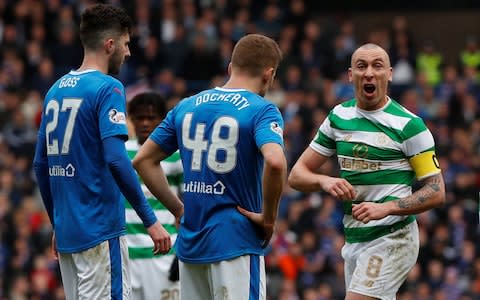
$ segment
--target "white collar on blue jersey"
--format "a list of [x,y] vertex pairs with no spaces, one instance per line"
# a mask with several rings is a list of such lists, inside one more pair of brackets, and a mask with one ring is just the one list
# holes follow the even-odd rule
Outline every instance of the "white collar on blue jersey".
[[226,92],[235,92],[246,91],[246,89],[240,89],[242,88],[236,89],[231,89],[219,87],[215,87],[216,90],[218,90]]
[[82,71],[71,70],[69,73],[72,75],[79,75],[91,72],[99,71],[95,69],[87,69]]

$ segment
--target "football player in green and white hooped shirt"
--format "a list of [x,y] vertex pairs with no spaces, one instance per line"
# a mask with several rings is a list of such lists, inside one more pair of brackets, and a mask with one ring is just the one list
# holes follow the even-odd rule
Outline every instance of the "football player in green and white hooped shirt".
[[[168,300],[179,299],[179,286],[178,279],[169,278],[171,269],[174,262],[175,255],[173,248],[167,255],[153,255],[152,249],[153,245],[149,239],[146,231],[138,216],[126,200],[125,202],[126,208],[127,234],[127,241],[131,268],[132,290],[133,300],[156,300],[163,299]],[[144,92],[132,98],[128,105],[128,113],[135,131],[136,138],[126,142],[126,149],[131,160],[141,146],[156,126],[162,121],[166,114],[166,105],[162,96],[152,92]],[[183,170],[179,153],[175,152],[174,154],[161,162],[164,171],[171,189],[175,194],[180,195],[180,188],[183,181]],[[171,235],[172,243],[176,240],[177,230],[175,223],[175,217],[150,193],[139,177],[142,188],[149,203],[152,207],[158,219]]]
[[[346,300],[378,299],[393,300],[399,288],[416,262],[419,249],[418,227],[414,215],[443,204],[445,200],[445,189],[440,167],[436,158],[434,139],[423,121],[387,96],[387,87],[393,73],[388,55],[384,49],[374,44],[364,44],[352,54],[351,66],[348,71],[350,81],[355,85],[355,98],[334,107],[320,127],[316,136],[293,167],[289,177],[289,183],[293,188],[306,192],[325,191],[344,202],[344,219],[345,244],[342,250],[345,266]],[[316,173],[320,166],[336,153],[340,168],[340,178]],[[412,194],[412,184],[416,178],[422,186]]]

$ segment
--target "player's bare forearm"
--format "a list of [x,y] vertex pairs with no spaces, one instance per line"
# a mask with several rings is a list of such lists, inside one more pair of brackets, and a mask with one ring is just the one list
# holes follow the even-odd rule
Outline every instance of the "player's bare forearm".
[[287,166],[286,159],[281,146],[273,143],[268,143],[262,146],[261,151],[265,159],[262,181],[262,189],[263,203],[262,212],[258,213],[258,212],[249,211],[241,207],[237,207],[240,213],[244,215],[258,226],[262,228],[264,241],[263,242],[262,247],[266,247],[272,237],[275,223],[278,211],[278,206],[285,182],[286,178]]
[[162,169],[157,165],[154,167],[149,167],[140,172],[140,169],[138,169],[140,175],[151,193],[177,218],[181,217],[183,214],[183,204],[178,197],[170,188],[167,180]]
[[174,194],[170,188],[166,177],[161,167],[160,162],[163,159],[167,157],[167,154],[157,145],[151,140],[147,140],[142,146],[133,161],[133,165],[149,190],[177,219],[183,215],[183,204],[176,194]]
[[278,208],[279,200],[281,196],[286,178],[287,165],[283,150],[279,145],[271,145],[264,150],[265,162],[263,177],[263,204],[264,224],[274,224],[276,219]]
[[290,186],[297,190],[304,192],[313,192],[318,191],[322,189],[321,183],[329,176],[319,174],[316,172],[328,159],[328,157],[319,154],[308,147],[301,156],[295,164],[292,169],[289,175],[288,182]]
[[445,200],[445,191],[443,179],[441,174],[437,174],[429,177],[422,181],[423,186],[413,194],[407,197],[398,200],[381,203],[368,202],[368,201],[353,205],[352,210],[352,216],[365,224],[372,220],[378,220],[390,215],[411,215],[420,213],[443,204]]
[[445,187],[442,175],[440,173],[429,177],[422,181],[423,184],[421,188],[409,196],[392,202],[393,206],[391,214],[396,215],[403,215],[416,214],[444,204],[445,200]]
[[292,169],[288,179],[288,182],[291,187],[299,191],[306,192],[314,192],[322,190],[321,182],[327,177],[326,175],[318,174],[305,169],[302,172],[301,168]]
[[286,161],[280,167],[274,168],[266,166],[264,170],[263,187],[263,202],[264,220],[265,224],[274,224],[277,215],[279,200],[281,196],[286,177]]
[[312,150],[307,148],[307,149],[294,166],[291,171],[288,180],[290,186],[297,190],[304,192],[313,192],[322,190],[327,192],[338,199],[347,200],[351,200],[355,199],[356,195],[355,189],[353,187],[348,181],[344,179],[316,173],[314,170],[316,170],[325,163],[328,158],[317,153]]

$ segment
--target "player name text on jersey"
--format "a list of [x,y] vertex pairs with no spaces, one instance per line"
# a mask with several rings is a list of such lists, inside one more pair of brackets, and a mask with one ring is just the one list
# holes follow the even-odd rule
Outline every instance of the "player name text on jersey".
[[238,108],[238,110],[241,110],[249,106],[250,106],[249,101],[244,97],[240,94],[236,93],[206,93],[199,95],[196,99],[196,106],[200,105],[200,104],[208,102],[221,101],[228,102],[232,104]]

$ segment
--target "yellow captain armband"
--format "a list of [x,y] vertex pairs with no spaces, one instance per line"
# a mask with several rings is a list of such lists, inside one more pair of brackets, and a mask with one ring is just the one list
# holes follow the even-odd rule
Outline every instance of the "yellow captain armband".
[[434,151],[428,151],[417,154],[409,159],[410,164],[416,174],[416,178],[420,180],[431,175],[436,174],[441,172],[440,167],[436,155]]

